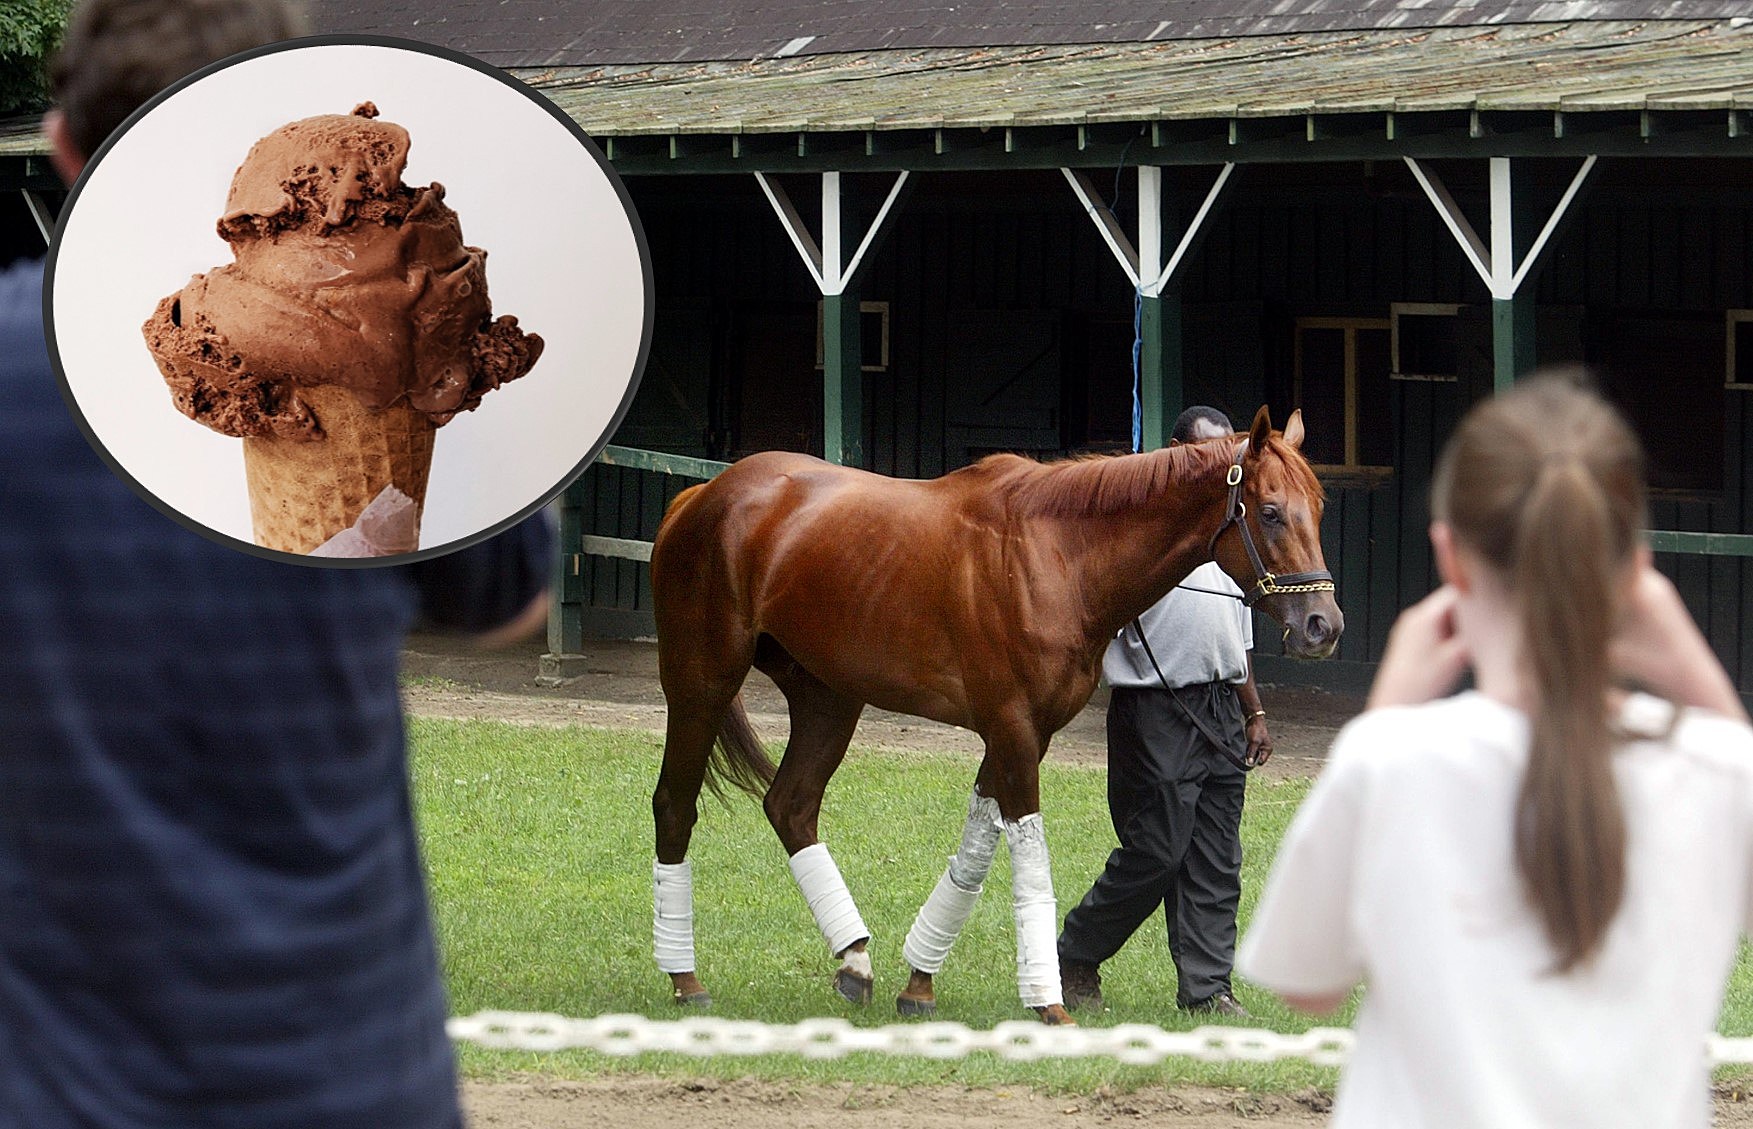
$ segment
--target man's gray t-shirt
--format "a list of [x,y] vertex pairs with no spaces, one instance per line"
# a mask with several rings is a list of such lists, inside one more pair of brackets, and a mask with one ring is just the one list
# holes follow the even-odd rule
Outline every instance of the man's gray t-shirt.
[[[1248,671],[1247,653],[1253,646],[1252,612],[1240,601],[1241,590],[1214,561],[1197,567],[1181,584],[1138,617],[1158,666],[1169,686],[1178,687],[1217,681],[1245,682]],[[1160,688],[1163,684],[1130,623],[1109,646],[1103,660],[1103,678],[1111,687]]]

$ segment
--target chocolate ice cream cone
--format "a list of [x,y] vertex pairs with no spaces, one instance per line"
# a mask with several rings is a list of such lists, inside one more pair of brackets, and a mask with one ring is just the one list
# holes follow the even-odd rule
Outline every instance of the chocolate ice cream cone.
[[142,332],[180,412],[222,434],[242,438],[256,543],[284,552],[330,556],[393,555],[416,550],[435,431],[498,387],[529,372],[544,344],[509,315],[492,316],[482,249],[468,246],[440,183],[418,188],[401,182],[411,141],[405,128],[378,120],[376,106],[363,102],[350,115],[320,115],[288,123],[255,143],[234,176],[218,229],[236,260],[194,278],[158,303]]
[[[420,509],[424,503],[436,429],[428,414],[400,404],[379,411],[365,406],[348,390],[328,385],[298,390],[326,437],[318,442],[266,437],[244,439],[244,457],[255,542],[263,547],[305,555],[357,521],[362,511],[389,485],[411,498],[416,509],[412,526],[417,540]],[[401,551],[413,551],[418,544],[408,544]]]

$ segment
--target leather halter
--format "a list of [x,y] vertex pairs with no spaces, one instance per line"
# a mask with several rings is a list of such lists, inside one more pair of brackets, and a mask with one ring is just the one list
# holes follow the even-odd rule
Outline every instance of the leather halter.
[[1224,519],[1208,543],[1208,555],[1213,555],[1218,538],[1233,525],[1240,531],[1244,547],[1256,577],[1255,584],[1243,597],[1244,605],[1250,607],[1265,597],[1278,594],[1322,592],[1337,592],[1331,572],[1324,570],[1315,570],[1278,576],[1267,569],[1259,553],[1245,517],[1246,511],[1243,499],[1243,457],[1249,444],[1245,438],[1237,447],[1225,481],[1229,488]]

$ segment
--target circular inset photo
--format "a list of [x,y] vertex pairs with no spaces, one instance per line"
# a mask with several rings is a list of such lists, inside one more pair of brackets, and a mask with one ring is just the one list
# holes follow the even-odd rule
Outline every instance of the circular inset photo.
[[45,301],[50,347],[70,405],[97,451],[149,501],[191,528],[249,552],[335,566],[403,563],[466,545],[528,516],[565,487],[601,450],[630,405],[649,345],[652,309],[649,257],[628,194],[595,146],[551,103],[501,71],[456,52],[396,40],[322,37],[282,43],[225,61],[161,94],[109,142],[83,173],[62,213],[49,258]]

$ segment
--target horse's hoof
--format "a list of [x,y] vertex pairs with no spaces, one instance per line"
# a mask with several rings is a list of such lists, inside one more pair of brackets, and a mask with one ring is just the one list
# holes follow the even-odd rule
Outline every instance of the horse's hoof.
[[836,974],[834,984],[836,992],[848,1001],[861,1006],[869,1004],[874,996],[874,978],[862,977],[845,968],[841,968]]
[[905,994],[900,994],[896,1000],[896,1009],[898,1014],[903,1017],[914,1018],[934,1017],[936,1010],[935,1000],[931,998],[911,997]]
[[1060,1003],[1034,1008],[1044,1025],[1055,1026],[1077,1026],[1076,1022]]
[[702,989],[697,991],[687,992],[677,991],[672,995],[676,1006],[698,1010],[706,1010],[711,1008],[712,998],[708,991]]

